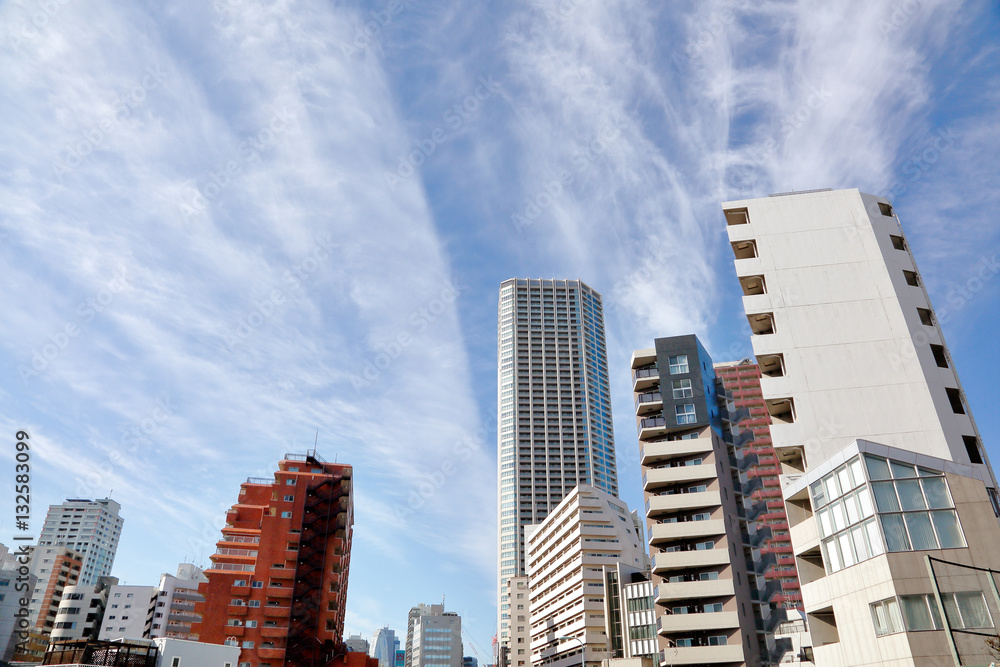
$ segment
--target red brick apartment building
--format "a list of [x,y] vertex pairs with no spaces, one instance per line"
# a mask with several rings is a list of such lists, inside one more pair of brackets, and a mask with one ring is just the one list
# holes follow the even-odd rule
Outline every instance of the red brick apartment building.
[[286,454],[272,478],[250,478],[242,484],[237,502],[227,511],[227,521],[206,573],[209,581],[198,586],[205,600],[195,606],[202,619],[191,627],[201,642],[241,646],[239,667],[314,667],[349,664],[353,667],[372,667],[365,654],[345,654],[343,635],[353,517],[352,466],[326,463],[314,452],[304,455]]
[[779,479],[780,466],[771,442],[769,427],[771,420],[761,391],[759,366],[747,360],[737,362],[715,364],[715,371],[726,390],[732,394],[737,408],[746,408],[751,416],[739,426],[752,430],[755,438],[743,446],[743,457],[739,463],[741,478],[745,478],[744,497],[751,499],[746,508],[748,523],[756,528],[756,535],[760,535],[759,551],[762,557],[755,565],[763,569],[759,573],[767,579],[767,600],[775,608],[802,609],[802,601]]

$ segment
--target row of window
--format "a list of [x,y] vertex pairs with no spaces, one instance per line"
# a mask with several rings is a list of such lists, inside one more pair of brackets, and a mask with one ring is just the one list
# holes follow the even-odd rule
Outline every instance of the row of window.
[[[933,595],[923,594],[921,595],[907,595],[885,599],[870,605],[876,637],[906,631],[939,630],[944,627],[938,605]],[[982,593],[978,591],[965,592],[942,593],[941,597],[948,623],[952,629],[976,629],[993,628],[994,625]]]

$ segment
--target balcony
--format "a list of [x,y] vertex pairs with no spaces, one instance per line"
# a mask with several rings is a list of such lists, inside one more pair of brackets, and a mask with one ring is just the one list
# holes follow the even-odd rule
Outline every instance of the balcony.
[[643,474],[643,486],[645,491],[651,491],[655,488],[668,484],[699,481],[717,478],[718,472],[713,464],[701,464],[659,468],[648,468]]
[[656,603],[663,604],[678,600],[721,597],[734,595],[734,583],[732,579],[719,579],[717,580],[667,583],[662,583],[655,587],[654,594]]
[[291,607],[273,606],[263,606],[263,616],[271,618],[287,618],[290,612]]
[[260,629],[260,635],[265,638],[272,637],[286,637],[289,629],[287,626],[282,626],[274,627],[262,626]]
[[658,437],[664,435],[668,432],[666,421],[663,417],[657,417],[653,418],[643,418],[639,419],[639,440],[646,440]]
[[658,616],[657,623],[660,635],[667,636],[682,632],[693,632],[739,628],[740,626],[737,612],[724,612],[685,614],[670,614]]
[[655,367],[638,369],[633,372],[633,391],[639,391],[650,388],[659,383],[659,370]]
[[661,573],[692,568],[729,565],[730,561],[728,549],[724,546],[714,549],[664,553],[654,554],[652,566],[655,573]]
[[266,594],[268,598],[281,599],[286,599],[290,600],[293,596],[293,589],[290,587],[268,587]]
[[675,512],[681,510],[717,506],[722,504],[720,492],[713,490],[701,492],[655,496],[650,497],[646,504],[647,516],[651,513],[664,512]]
[[269,568],[269,574],[272,579],[294,579],[295,575],[295,568]]
[[670,665],[685,665],[721,663],[744,663],[743,649],[741,644],[733,644],[731,645],[695,647],[681,647],[665,649],[665,655]]
[[244,605],[227,605],[227,614],[230,616],[246,616],[248,612],[248,607]]
[[[227,625],[224,627],[226,636],[243,637],[246,629],[242,626],[237,626]],[[168,624],[168,628],[177,632],[180,628],[170,628]],[[189,626],[186,631],[190,631]]]
[[702,438],[685,440],[649,442],[641,443],[640,457],[642,466],[651,466],[675,458],[685,457],[690,455],[710,453],[714,450],[711,436]]
[[635,410],[637,415],[643,415],[658,411],[662,411],[663,403],[662,393],[658,391],[638,394],[635,399]]
[[650,528],[650,544],[656,544],[664,542],[682,540],[690,538],[706,537],[722,535],[726,534],[725,522],[721,518],[716,520],[696,521],[673,523],[652,524]]
[[262,659],[283,660],[285,656],[285,648],[266,648],[262,647],[257,650],[258,657]]

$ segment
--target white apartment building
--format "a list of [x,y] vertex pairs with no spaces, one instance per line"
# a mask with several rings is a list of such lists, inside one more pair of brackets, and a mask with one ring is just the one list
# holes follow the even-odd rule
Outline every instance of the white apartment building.
[[410,609],[408,617],[408,625],[405,654],[405,667],[462,667],[463,653],[461,634],[461,618],[457,613],[445,611],[443,605],[429,605],[421,604]]
[[579,664],[588,667],[599,667],[602,660],[611,658],[605,616],[605,582],[604,567],[621,563],[641,570],[648,568],[648,559],[643,543],[638,515],[632,512],[616,497],[591,485],[580,485],[571,491],[530,534],[527,545],[531,640],[530,648],[533,667],[571,667]]
[[[65,589],[55,617],[55,622],[49,636],[50,642],[89,639],[98,639],[102,621],[108,602],[108,596],[117,579],[110,577],[103,577],[94,585],[83,585],[69,586]],[[143,608],[144,617],[147,608]]]
[[761,387],[772,418],[771,437],[782,464],[783,493],[817,666],[989,664],[982,634],[996,634],[1000,600],[980,571],[943,564],[935,559],[1000,571],[1000,507],[996,482],[922,278],[890,201],[853,190],[826,190],[723,203],[755,355],[763,373]]
[[510,601],[509,649],[507,663],[512,667],[528,667],[531,663],[531,654],[530,601],[528,576],[510,577],[507,582],[506,599]]
[[200,616],[194,612],[196,603],[205,599],[198,591],[199,583],[208,581],[201,568],[189,563],[178,564],[176,576],[165,573],[161,575],[157,600],[150,632],[151,637],[167,637],[192,641],[196,638],[191,629],[192,624],[200,620]]
[[67,546],[31,546],[30,551],[29,571],[36,579],[29,605],[32,623],[46,636],[52,630],[60,602],[67,586],[78,585],[82,566],[82,554]]
[[579,280],[511,279],[501,283],[498,310],[498,558],[498,637],[501,646],[509,646],[510,601],[506,599],[508,578],[525,576],[525,526],[540,523],[577,484],[589,484],[617,497],[618,487],[601,294]]
[[160,591],[157,587],[145,586],[112,585],[108,594],[104,617],[98,637],[101,640],[128,639],[150,639],[154,615]]
[[39,540],[39,546],[67,546],[82,554],[83,560],[79,583],[83,585],[95,585],[101,576],[110,576],[124,520],[119,516],[121,505],[109,498],[95,500],[79,499],[69,499],[61,505],[50,505]]

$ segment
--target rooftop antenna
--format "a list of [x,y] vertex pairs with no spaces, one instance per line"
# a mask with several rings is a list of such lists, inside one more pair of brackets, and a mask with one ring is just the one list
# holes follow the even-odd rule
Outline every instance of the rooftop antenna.
[[315,456],[317,452],[318,440],[318,434],[319,430],[317,426],[316,431],[316,433],[314,441],[314,446],[313,455]]

